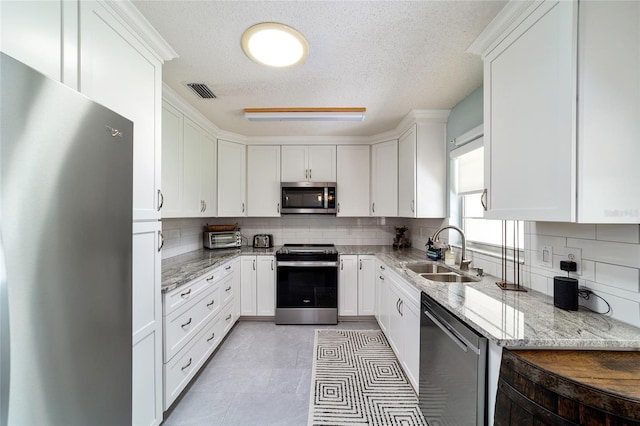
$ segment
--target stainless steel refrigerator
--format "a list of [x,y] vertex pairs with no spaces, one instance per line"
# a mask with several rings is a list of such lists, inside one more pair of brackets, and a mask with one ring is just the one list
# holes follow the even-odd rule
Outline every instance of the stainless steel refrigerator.
[[67,87],[49,79],[5,54],[0,55],[0,221],[1,242],[0,263],[0,425],[125,425],[131,423],[132,401],[132,213],[133,123]]

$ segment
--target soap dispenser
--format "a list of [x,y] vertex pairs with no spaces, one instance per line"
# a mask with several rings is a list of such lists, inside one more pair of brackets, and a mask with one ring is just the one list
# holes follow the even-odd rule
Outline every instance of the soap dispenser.
[[451,266],[455,265],[455,252],[453,251],[453,247],[450,246],[448,250],[445,253],[445,258],[444,256],[445,261],[445,265]]

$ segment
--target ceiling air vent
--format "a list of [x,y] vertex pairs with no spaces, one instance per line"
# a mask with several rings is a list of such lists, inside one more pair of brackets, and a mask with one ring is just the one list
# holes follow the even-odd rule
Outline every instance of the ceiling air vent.
[[193,92],[199,97],[203,99],[216,99],[217,97],[208,87],[205,83],[187,83],[187,86],[192,89]]

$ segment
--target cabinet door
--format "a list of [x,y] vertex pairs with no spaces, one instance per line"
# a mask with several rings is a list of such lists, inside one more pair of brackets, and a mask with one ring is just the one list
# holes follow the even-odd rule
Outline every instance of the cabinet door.
[[489,54],[484,58],[485,184],[488,189],[487,197],[488,211],[484,214],[487,218],[552,221],[575,221],[576,191],[575,185],[576,165],[576,68],[575,9],[578,2],[544,2]]
[[332,146],[308,146],[308,180],[314,182],[336,182],[336,145]]
[[247,151],[247,215],[255,217],[275,217],[280,216],[280,146],[248,146]]
[[282,146],[281,182],[299,182],[308,180],[308,151],[307,146]]
[[134,129],[133,217],[134,220],[159,220],[160,161],[161,97],[161,64],[157,57],[153,54],[108,11],[102,3],[95,1],[80,1],[80,10],[80,91],[85,95],[135,122]]
[[343,316],[354,316],[358,315],[358,278],[357,255],[341,255],[340,259],[338,289],[338,315]]
[[416,124],[417,135],[416,156],[416,199],[414,205],[414,212],[416,218],[442,218],[447,217],[446,192],[447,188],[446,167],[446,120]]
[[390,344],[394,351],[399,361],[402,363],[403,331],[403,320],[401,311],[403,302],[401,294],[392,280],[390,276],[385,276],[390,280],[388,290],[389,288],[387,305],[389,312],[389,324],[387,336]]
[[416,197],[416,151],[417,137],[416,126],[412,125],[400,138],[398,144],[398,216],[403,217],[416,217],[415,207]]
[[161,212],[163,218],[181,217],[182,207],[182,193],[183,179],[182,175],[183,155],[183,114],[178,110],[167,103],[163,103],[162,110],[162,178],[163,186],[162,191],[164,200]]
[[275,316],[275,260],[274,256],[257,256],[257,273],[256,294],[257,316]]
[[636,162],[640,157],[640,144],[637,139],[640,134],[640,40],[640,2],[635,1],[629,2],[580,2],[579,49],[579,89],[578,168],[578,221],[589,223],[640,223],[640,194],[638,187],[640,172]]
[[200,168],[201,172],[200,187],[200,196],[203,202],[203,209],[200,216],[205,217],[212,217],[217,215],[217,196],[216,192],[217,184],[217,140],[202,129],[200,137]]
[[383,143],[375,144],[372,147],[371,202],[371,216],[388,216],[393,217],[398,216],[398,140],[394,140]]
[[371,255],[358,255],[358,315],[374,315],[376,288],[375,289],[376,283],[375,256]]
[[361,145],[355,146],[345,146],[337,146],[337,216],[341,216],[346,217],[350,216],[361,217],[369,215],[369,193],[370,171],[370,147]]
[[200,140],[201,130],[199,126],[187,117],[184,117],[183,138],[183,184],[182,188],[183,194],[183,198],[182,213],[183,217],[199,217],[203,209],[202,199],[200,196],[201,174],[201,159]]
[[246,149],[245,145],[237,143],[220,140],[218,142],[218,216],[223,217],[237,217],[246,215],[246,205],[245,196],[246,176],[245,169]]
[[242,316],[256,316],[256,293],[257,261],[256,256],[241,256],[241,290],[240,292],[241,308],[240,312]]
[[1,2],[0,24],[1,32],[0,47],[3,52],[37,70],[53,80],[62,81],[61,69],[62,49],[63,21],[62,17],[63,7],[68,7],[68,2],[58,1],[5,1]]
[[401,308],[401,316],[403,320],[403,324],[402,331],[403,335],[402,340],[403,344],[402,351],[402,365],[406,374],[417,393],[419,389],[420,345],[420,309],[419,305],[415,305],[405,298]]
[[162,420],[162,317],[160,257],[159,246],[159,233],[161,229],[161,223],[157,222],[134,223],[133,228],[132,258],[133,264],[132,297],[132,342],[133,346],[132,365],[132,425],[158,425]]

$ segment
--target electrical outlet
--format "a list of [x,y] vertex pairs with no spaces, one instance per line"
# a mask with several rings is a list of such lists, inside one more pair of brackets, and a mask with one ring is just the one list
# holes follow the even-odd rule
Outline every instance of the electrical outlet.
[[541,265],[546,267],[553,268],[553,250],[552,246],[543,246],[542,248],[540,260]]

